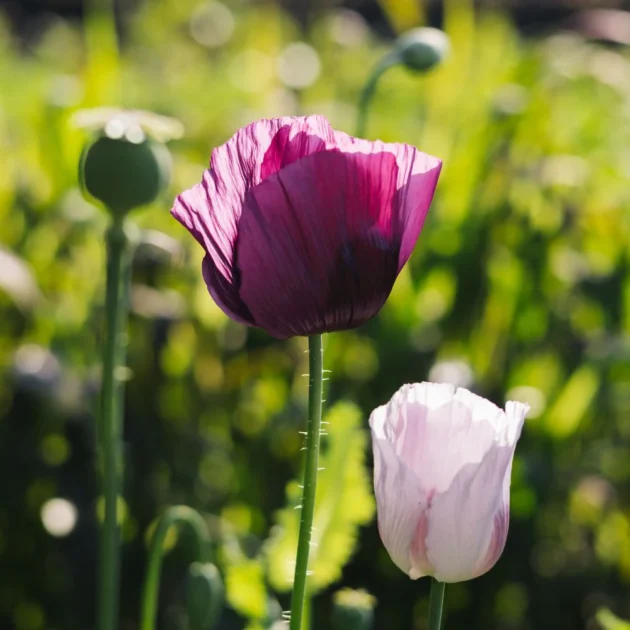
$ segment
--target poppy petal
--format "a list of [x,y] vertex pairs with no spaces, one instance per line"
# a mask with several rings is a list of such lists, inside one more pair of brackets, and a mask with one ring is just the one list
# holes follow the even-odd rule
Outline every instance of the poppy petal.
[[428,559],[435,568],[435,579],[446,582],[457,582],[477,577],[493,566],[503,549],[505,540],[496,540],[497,533],[502,533],[507,537],[507,527],[497,529],[496,517],[509,509],[509,495],[507,506],[504,502],[503,481],[510,467],[514,452],[513,446],[491,448],[480,464],[471,463],[464,466],[454,479],[452,485],[445,493],[435,495],[428,513],[428,530],[426,545]]
[[334,133],[327,120],[320,116],[313,116],[301,119],[293,119],[291,124],[287,124],[280,128],[273,138],[261,164],[260,177],[261,181],[269,177],[281,169],[303,158],[326,149],[328,143],[334,137]]
[[256,324],[280,338],[356,327],[377,313],[389,294],[398,271],[399,242],[392,230],[397,168],[395,156],[387,152],[367,155],[359,153],[345,154],[335,150],[316,153],[293,163],[270,177],[249,192],[241,219],[237,247],[238,266],[241,276],[240,296],[251,312]]
[[260,183],[264,177],[312,152],[325,148],[325,139],[332,138],[332,130],[325,118],[318,116],[304,118],[285,117],[279,119],[258,121],[242,129],[226,143],[213,151],[210,169],[205,171],[202,182],[177,197],[172,215],[186,227],[207,252],[201,269],[210,293],[222,310],[237,321],[252,325],[251,315],[238,295],[239,284],[235,272],[234,248],[238,236],[239,224],[245,195],[250,188]]
[[398,167],[397,186],[398,193],[396,202],[397,210],[398,229],[403,235],[399,255],[398,269],[400,271],[410,257],[420,234],[436,188],[442,165],[441,160],[420,151],[411,145],[400,143],[386,143],[379,141],[370,141],[350,136],[343,132],[334,130],[334,145],[344,152],[359,152],[364,153],[389,152],[395,155]]
[[380,536],[394,563],[405,573],[410,573],[414,568],[413,560],[409,550],[416,535],[417,528],[427,507],[427,501],[412,470],[406,467],[396,454],[394,448],[385,435],[387,408],[383,406],[374,410],[370,418],[374,460],[374,489],[378,506],[378,524]]
[[216,303],[226,315],[238,322],[250,326],[255,325],[252,316],[245,304],[241,300],[237,290],[238,282],[234,281],[230,282],[222,275],[218,271],[216,266],[210,257],[206,255],[202,263],[202,275],[209,292]]

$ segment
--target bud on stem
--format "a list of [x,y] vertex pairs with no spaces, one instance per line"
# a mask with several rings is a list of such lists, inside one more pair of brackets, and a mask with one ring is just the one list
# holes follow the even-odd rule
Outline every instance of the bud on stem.
[[85,148],[80,163],[80,180],[85,191],[92,197],[103,203],[113,215],[125,215],[134,208],[151,203],[166,186],[170,178],[171,168],[171,156],[165,145],[145,136],[140,128],[136,127],[137,134],[119,138],[113,138],[106,135],[100,136]]
[[375,601],[374,597],[365,591],[361,590],[344,589],[337,592],[334,596],[334,604],[332,621],[334,630],[370,630],[373,628],[374,616],[373,609]]

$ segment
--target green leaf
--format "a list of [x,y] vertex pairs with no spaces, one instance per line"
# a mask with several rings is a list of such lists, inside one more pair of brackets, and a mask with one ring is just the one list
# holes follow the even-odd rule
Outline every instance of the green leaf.
[[556,438],[561,439],[571,437],[578,429],[583,419],[592,405],[599,391],[600,377],[594,367],[588,364],[584,364],[574,371],[566,383],[548,414],[545,425],[549,434]]
[[257,560],[245,559],[235,564],[229,563],[226,570],[226,585],[227,601],[233,609],[246,618],[256,620],[264,619],[267,615],[267,595],[264,578],[264,570],[262,564]]
[[[342,402],[335,405],[326,415],[324,428],[329,434],[320,462],[321,471],[318,480],[315,515],[309,569],[313,572],[307,584],[311,593],[321,590],[338,579],[344,566],[354,552],[359,527],[370,522],[375,514],[370,475],[365,467],[365,450],[367,443],[367,433],[361,427],[362,414],[358,407],[349,403]],[[287,485],[287,506],[276,514],[276,526],[266,547],[269,581],[277,591],[289,591],[292,586],[301,511],[295,507],[300,503],[301,491],[296,480]]]
[[630,622],[623,621],[617,617],[608,609],[601,609],[597,612],[596,619],[600,626],[605,630],[630,630]]

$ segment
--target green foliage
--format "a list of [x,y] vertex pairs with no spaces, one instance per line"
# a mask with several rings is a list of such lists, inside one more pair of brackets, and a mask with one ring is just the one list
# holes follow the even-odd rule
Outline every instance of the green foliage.
[[[81,197],[75,173],[86,135],[72,123],[78,110],[97,105],[147,109],[181,119],[187,132],[169,145],[175,162],[169,191],[135,217],[141,237],[134,261],[126,415],[125,580],[120,627],[135,627],[146,530],[165,505],[188,503],[220,518],[221,566],[231,607],[255,626],[279,616],[270,588],[289,589],[297,523],[297,485],[286,483],[299,469],[307,393],[304,339],[280,343],[230,322],[209,297],[200,272],[202,250],[167,213],[173,196],[199,180],[212,148],[227,139],[238,126],[264,116],[321,112],[340,130],[354,129],[357,96],[368,71],[391,48],[358,15],[323,9],[303,33],[293,18],[271,3],[158,0],[124,17],[124,46],[120,55],[113,44],[112,19],[97,8],[88,13],[86,38],[78,23],[57,19],[38,26],[28,40],[18,40],[0,13],[0,377],[0,627],[19,630],[48,627],[81,630],[91,626],[93,519],[98,500],[92,415],[102,322],[105,215]],[[329,401],[352,400],[332,422],[318,504],[320,547],[313,549],[314,588],[337,581],[346,559],[343,585],[366,588],[380,597],[374,627],[402,630],[417,626],[426,606],[426,590],[395,569],[381,548],[371,514],[364,419],[403,383],[447,376],[501,403],[505,398],[528,401],[532,408],[513,469],[511,530],[504,556],[481,580],[451,588],[447,598],[449,627],[532,627],[540,630],[591,625],[603,592],[622,615],[630,578],[630,351],[630,275],[628,271],[630,232],[628,49],[610,49],[573,33],[524,39],[503,13],[474,11],[472,1],[447,0],[443,16],[452,54],[429,75],[420,77],[397,67],[382,78],[370,117],[369,137],[411,143],[445,161],[438,192],[415,252],[379,317],[362,328],[326,337],[325,367],[332,370]],[[42,526],[41,509],[54,497],[68,498],[79,512],[76,530],[61,542]],[[306,86],[291,85],[286,46],[298,39],[312,45],[321,69]],[[163,619],[178,618],[174,584],[188,564],[175,548],[164,568]],[[395,25],[418,26],[420,3],[383,0]],[[327,595],[312,600],[317,630],[328,630]],[[224,523],[231,525],[241,554],[228,554]],[[331,470],[348,474],[338,495]]]
[[620,619],[607,609],[600,609],[597,614],[597,621],[603,630],[630,630],[630,623]]
[[228,602],[235,610],[248,619],[261,620],[265,619],[267,615],[267,594],[264,579],[264,569],[260,561],[244,559],[240,562],[229,564],[226,577],[227,597]]
[[[343,568],[350,558],[356,546],[359,527],[370,522],[374,513],[374,503],[370,481],[365,466],[366,433],[361,427],[362,414],[358,407],[350,403],[338,403],[327,412],[324,419],[327,436],[323,453],[320,459],[321,470],[319,474],[309,567],[312,572],[308,584],[311,594],[318,592],[340,578]],[[297,481],[291,481],[287,487],[287,506],[276,514],[274,530],[266,548],[270,584],[278,591],[291,590],[300,520],[299,506],[301,491]]]

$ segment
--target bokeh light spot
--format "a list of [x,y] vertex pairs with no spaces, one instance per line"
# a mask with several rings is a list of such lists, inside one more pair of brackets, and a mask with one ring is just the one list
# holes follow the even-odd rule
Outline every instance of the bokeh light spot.
[[314,48],[303,42],[295,42],[290,44],[283,50],[278,59],[278,63],[277,67],[278,75],[282,82],[289,87],[300,89],[308,87],[314,83],[320,75],[321,67],[319,56]]
[[74,504],[67,500],[62,498],[54,498],[45,502],[41,509],[40,515],[43,524],[48,533],[55,537],[64,537],[69,535],[75,528],[78,517],[78,512]]
[[429,381],[440,383],[450,383],[457,387],[470,388],[474,380],[474,376],[471,368],[465,361],[457,360],[445,360],[436,362],[432,367],[429,373]]
[[213,1],[204,3],[196,8],[190,20],[190,31],[193,39],[203,46],[210,48],[214,48],[219,47],[227,43],[232,36],[235,26],[235,20],[231,11],[224,5],[218,2]]
[[41,456],[45,463],[51,466],[60,466],[67,460],[70,454],[70,445],[63,435],[57,434],[51,434],[44,437],[40,445],[40,450]]

